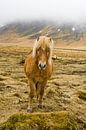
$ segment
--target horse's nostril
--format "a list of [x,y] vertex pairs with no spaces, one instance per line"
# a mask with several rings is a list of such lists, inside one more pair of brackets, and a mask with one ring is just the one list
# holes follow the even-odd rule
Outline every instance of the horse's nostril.
[[39,65],[40,69],[42,67],[40,63]]
[[46,64],[44,64],[44,69],[46,66]]

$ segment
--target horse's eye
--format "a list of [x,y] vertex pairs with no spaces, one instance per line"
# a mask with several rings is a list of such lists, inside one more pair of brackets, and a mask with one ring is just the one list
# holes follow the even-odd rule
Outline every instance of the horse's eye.
[[50,51],[49,48],[47,51],[47,55],[49,55]]
[[40,52],[39,48],[37,51],[37,54],[41,53]]
[[47,53],[51,52],[50,51],[50,49],[47,49]]

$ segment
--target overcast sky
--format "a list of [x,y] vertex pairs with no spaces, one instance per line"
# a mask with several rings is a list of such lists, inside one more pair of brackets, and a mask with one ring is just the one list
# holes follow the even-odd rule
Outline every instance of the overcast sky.
[[0,24],[5,24],[6,22],[10,22],[18,20],[22,20],[37,19],[45,18],[48,19],[62,21],[70,21],[81,22],[86,21],[86,0],[0,0]]

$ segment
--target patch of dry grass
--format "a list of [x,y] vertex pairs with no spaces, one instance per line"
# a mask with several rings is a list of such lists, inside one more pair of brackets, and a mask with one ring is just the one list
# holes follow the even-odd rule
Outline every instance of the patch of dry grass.
[[[45,90],[44,101],[44,105],[43,109],[38,108],[37,105],[37,101],[34,101],[34,112],[40,112],[40,114],[30,117],[30,115],[29,115],[27,120],[25,119],[25,125],[21,118],[20,122],[21,121],[19,128],[24,128],[26,123],[27,122],[32,122],[32,120],[36,121],[35,119],[36,117],[37,116],[36,126],[40,119],[44,124],[39,124],[37,127],[43,126],[48,127],[49,118],[50,118],[50,127],[54,129],[54,122],[56,126],[56,128],[58,128],[63,125],[59,123],[59,118],[58,120],[59,124],[53,121],[57,120],[58,115],[58,111],[64,111],[75,114],[74,115],[74,117],[80,117],[83,123],[79,123],[79,126],[83,126],[83,130],[85,128],[86,124],[85,122],[86,116],[84,113],[86,112],[86,104],[85,100],[81,100],[78,96],[77,94],[79,90],[82,90],[86,88],[86,52],[69,51],[63,50],[57,49],[59,50],[54,50],[54,55],[58,56],[57,57],[57,58],[53,60],[54,64],[54,70],[53,74],[51,78],[48,82],[47,86]],[[24,72],[24,67],[22,63],[21,65],[21,61],[25,59],[30,51],[31,51],[31,48],[16,46],[10,46],[4,47],[6,46],[0,46],[0,122],[6,121],[9,117],[14,114],[20,112],[20,111],[26,113],[26,110],[28,102],[28,92],[27,79]],[[48,120],[46,113],[42,118],[41,114],[43,112],[45,113],[48,112],[54,112],[57,111],[53,117],[51,115],[53,114],[49,114]],[[9,123],[5,122],[5,128]],[[44,117],[45,121],[45,122],[42,121],[43,117]],[[7,121],[10,122],[12,118],[11,118]],[[20,119],[21,116],[17,115],[15,115],[19,117]],[[74,122],[77,122],[77,120],[74,120]],[[83,94],[80,96],[83,97]],[[17,122],[15,122],[16,126]],[[65,121],[67,120],[62,119]],[[64,127],[62,128],[65,128],[65,124]],[[60,115],[63,116],[63,114]],[[31,120],[28,119],[31,118]],[[27,113],[25,116],[26,117]],[[14,115],[13,118],[14,120]],[[33,126],[34,128],[34,123]]]

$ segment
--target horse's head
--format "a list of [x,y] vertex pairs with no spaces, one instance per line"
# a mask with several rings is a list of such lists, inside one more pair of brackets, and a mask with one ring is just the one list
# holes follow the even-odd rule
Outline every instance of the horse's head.
[[42,36],[37,39],[33,48],[33,57],[37,58],[36,59],[36,62],[38,66],[38,67],[40,70],[44,70],[49,62],[50,65],[51,63],[52,58],[52,54],[53,40],[51,38],[43,36]]

